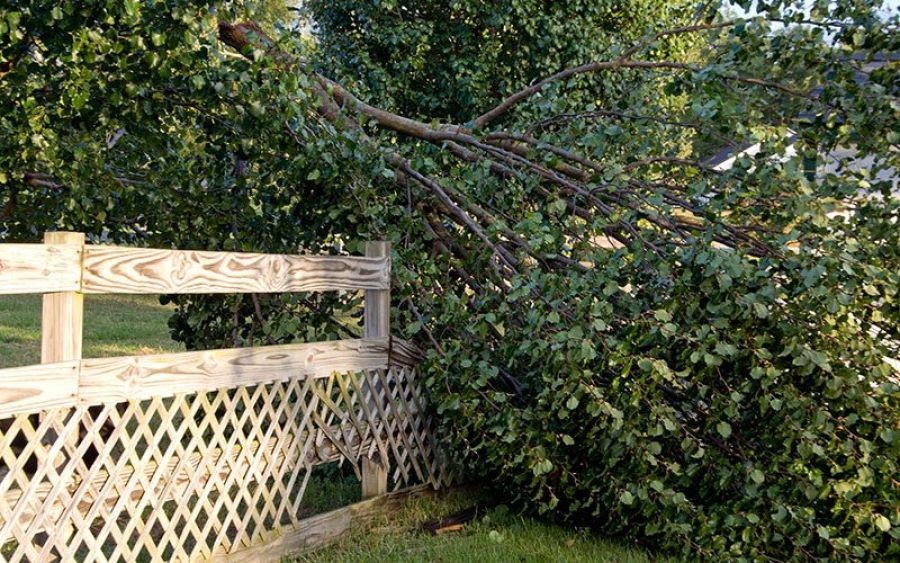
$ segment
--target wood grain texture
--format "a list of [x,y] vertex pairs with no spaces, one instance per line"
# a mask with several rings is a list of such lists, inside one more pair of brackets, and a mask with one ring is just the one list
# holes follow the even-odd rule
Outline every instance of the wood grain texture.
[[74,406],[77,402],[79,361],[72,361],[13,368],[0,369],[0,420],[20,413],[31,413],[53,408]]
[[276,561],[288,554],[309,551],[331,544],[352,528],[364,526],[371,522],[377,517],[394,515],[410,500],[434,496],[438,493],[426,484],[383,495],[303,520],[300,526],[280,531],[260,545],[240,550],[233,553],[211,558],[214,562]]
[[81,245],[0,244],[0,294],[34,294],[55,292],[78,291],[81,285],[81,265],[82,249]]
[[[69,361],[80,361],[82,357],[84,296],[77,291],[45,293],[42,302],[41,363],[48,364]],[[49,246],[60,245],[71,245],[83,247],[85,242],[84,233],[68,232],[46,232],[44,236],[44,244]],[[56,433],[62,433],[65,425],[64,421],[51,416],[50,422]],[[70,450],[77,444],[79,431],[75,429],[68,444]],[[79,376],[80,365],[73,377],[76,387]],[[51,434],[46,439],[48,447],[54,441]],[[40,420],[45,420],[46,414],[40,414]]]
[[379,461],[375,459],[363,458],[361,469],[361,476],[362,496],[364,499],[378,496],[387,492],[388,488],[387,477],[388,479],[388,468]]
[[335,372],[349,372],[386,367],[388,356],[388,338],[375,339],[361,339],[262,347],[189,352],[182,353],[83,360],[81,366],[79,397],[82,403],[91,404],[169,396],[179,393],[202,392],[236,386],[306,377],[326,377]]
[[5,369],[0,369],[0,418],[22,413],[32,413],[51,408],[81,404],[92,405],[129,400],[171,396],[178,393],[202,392],[237,386],[307,377],[326,377],[335,372],[349,372],[387,368],[389,343],[387,337],[263,347],[201,351],[167,354],[89,359]]
[[390,357],[389,361],[391,365],[403,366],[411,368],[418,366],[424,359],[424,354],[420,348],[413,343],[402,339],[392,337],[391,342]]
[[[82,359],[83,321],[83,294],[74,291],[60,292],[45,294],[43,298],[42,319],[42,363],[52,363]],[[64,245],[83,246],[85,241],[84,233],[58,232],[47,232],[44,237],[45,245]]]
[[[366,291],[364,301],[364,337],[384,337],[390,335],[390,289],[389,284],[384,288],[376,288]],[[370,259],[390,260],[391,247],[389,242],[367,242],[366,249],[366,256]],[[388,277],[391,271],[388,266]]]
[[[47,233],[44,245],[0,245],[0,293],[7,285],[15,293],[44,292],[42,365],[0,370],[0,442],[18,445],[0,450],[0,541],[10,561],[99,559],[134,560],[147,555],[154,560],[202,560],[227,553],[226,560],[270,559],[287,552],[327,544],[348,528],[399,506],[410,494],[431,493],[429,486],[385,496],[389,478],[395,489],[424,481],[435,487],[447,482],[414,370],[423,355],[413,344],[390,338],[390,243],[368,243],[366,258],[248,254],[83,246],[83,234]],[[364,339],[304,344],[81,360],[82,293],[258,293],[321,290],[365,290],[366,311]],[[308,520],[299,520],[311,467],[336,461],[349,462],[372,500]]]
[[[390,337],[390,288],[381,290],[366,290],[364,298],[364,336],[368,338],[377,337]],[[378,496],[387,492],[387,478],[389,469],[385,460],[377,460],[364,458],[361,465],[361,476],[362,498],[369,498]],[[366,245],[366,256],[374,258],[391,257],[391,247],[389,242],[368,241]],[[379,390],[377,386],[373,390],[372,399]],[[368,406],[375,407],[373,399]]]
[[83,293],[160,294],[260,293],[312,291],[383,289],[389,286],[389,259],[383,258],[278,255],[268,254],[142,249],[119,247],[87,246],[84,254]]

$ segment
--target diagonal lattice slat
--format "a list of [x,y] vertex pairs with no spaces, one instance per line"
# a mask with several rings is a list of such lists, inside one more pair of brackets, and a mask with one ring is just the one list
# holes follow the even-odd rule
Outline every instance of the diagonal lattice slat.
[[337,461],[348,463],[359,476],[363,458],[376,459],[390,468],[392,486],[397,489],[424,482],[439,487],[448,482],[415,368],[401,367],[310,377],[113,404],[54,409],[37,414],[19,414],[0,421],[0,561],[71,561],[182,561],[214,557],[259,544],[283,530],[301,525],[303,496],[315,465]]

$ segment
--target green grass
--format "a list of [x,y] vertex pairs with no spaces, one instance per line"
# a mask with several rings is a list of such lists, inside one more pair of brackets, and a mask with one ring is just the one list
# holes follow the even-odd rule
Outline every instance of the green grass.
[[[156,296],[104,296],[85,296],[83,357],[104,357],[181,351],[184,347],[170,339],[167,321],[172,312],[171,308],[160,305]],[[0,368],[28,365],[40,363],[40,345],[41,295],[0,296]]]
[[616,544],[583,530],[568,529],[548,524],[516,513],[503,506],[489,510],[457,532],[450,532],[436,536],[421,531],[422,524],[429,520],[454,513],[471,506],[474,500],[470,491],[449,494],[438,498],[413,500],[399,513],[378,519],[367,529],[353,530],[333,545],[311,552],[284,558],[283,562],[296,563],[345,562],[349,563],[414,562],[504,562],[594,562],[647,563],[661,560],[640,549]]
[[346,464],[342,469],[336,462],[313,467],[307,487],[304,493],[301,509],[301,517],[305,518],[340,508],[360,501],[362,489],[351,468]]

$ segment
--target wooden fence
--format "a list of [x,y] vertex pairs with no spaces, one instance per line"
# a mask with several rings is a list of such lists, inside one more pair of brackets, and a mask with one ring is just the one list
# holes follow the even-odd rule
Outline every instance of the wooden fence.
[[[299,256],[142,249],[84,245],[84,236],[76,233],[47,233],[44,245],[0,244],[0,294],[43,293],[42,365],[0,370],[0,559],[11,561],[77,560],[172,561],[274,557],[292,536],[307,536],[302,499],[314,466],[338,461],[353,466],[366,498],[424,483],[436,488],[446,483],[417,371],[419,353],[412,345],[390,337],[390,252],[388,243],[368,243],[366,257]],[[364,338],[352,340],[100,359],[82,359],[83,293],[159,294],[324,291],[329,290],[365,290]]]

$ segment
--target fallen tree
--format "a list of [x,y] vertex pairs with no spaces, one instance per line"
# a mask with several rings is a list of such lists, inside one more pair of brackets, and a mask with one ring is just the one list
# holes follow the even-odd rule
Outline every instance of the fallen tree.
[[[398,113],[391,105],[419,111],[408,95],[375,102],[353,74],[327,76],[313,51],[291,34],[268,34],[259,25],[185,4],[168,10],[94,5],[53,15],[24,11],[13,27],[7,20],[2,97],[5,197],[2,225],[9,237],[26,239],[55,224],[128,242],[248,250],[322,250],[382,237],[396,243],[395,309],[403,331],[429,347],[428,381],[448,436],[466,471],[501,482],[532,507],[694,556],[758,558],[868,557],[896,550],[900,504],[897,375],[884,358],[898,355],[900,240],[893,172],[898,169],[896,66],[864,67],[851,54],[896,50],[896,34],[868,8],[842,2],[808,15],[776,1],[764,19],[725,19],[710,12],[609,49],[606,56],[510,87],[491,104],[460,120],[465,104],[453,103],[452,121]],[[180,299],[172,332],[190,345],[244,344],[353,333],[354,296]],[[758,141],[762,151],[723,170],[703,158],[717,149]],[[861,170],[849,157],[824,171],[822,161],[844,146],[871,159]],[[681,58],[662,58],[675,38],[691,38]],[[772,32],[774,19],[795,25]]]

